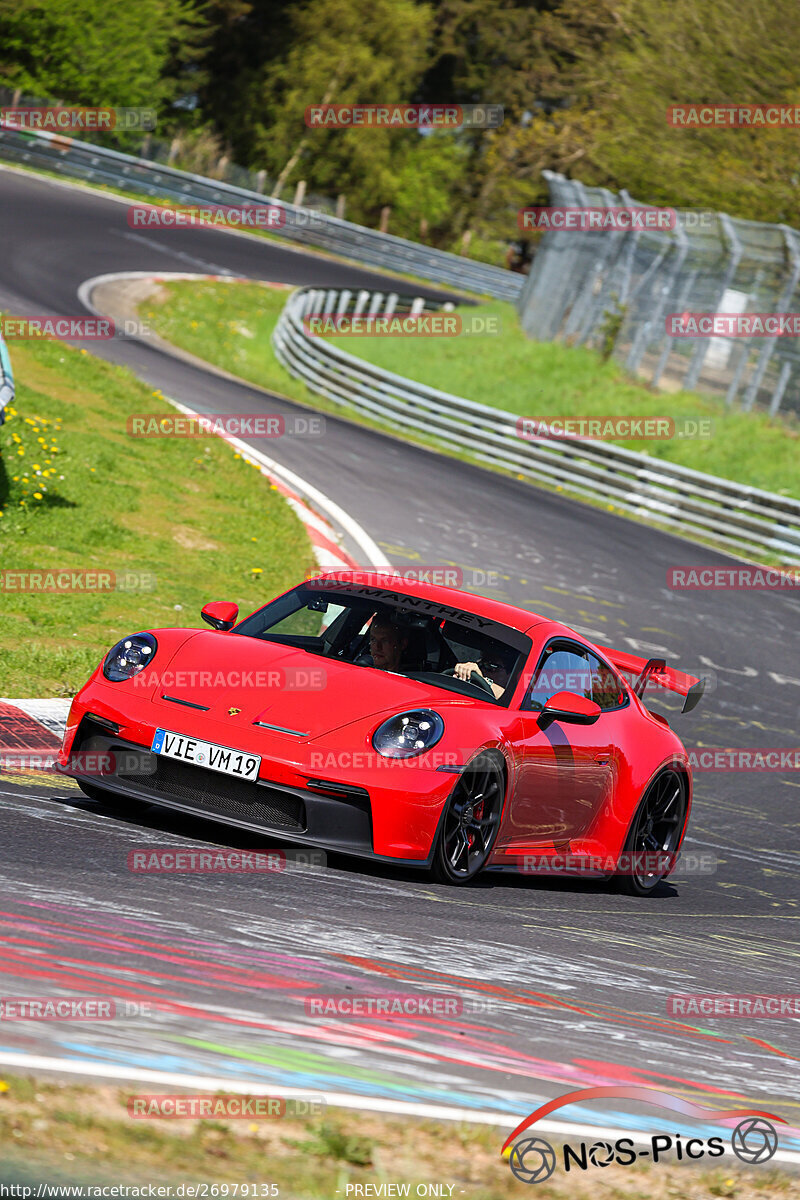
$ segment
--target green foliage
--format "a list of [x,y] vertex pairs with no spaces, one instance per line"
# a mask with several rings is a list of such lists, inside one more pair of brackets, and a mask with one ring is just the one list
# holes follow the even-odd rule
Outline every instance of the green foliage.
[[22,571],[101,570],[117,575],[115,589],[81,592],[3,591],[0,652],[6,694],[71,695],[81,686],[107,648],[132,629],[167,626],[197,627],[201,607],[212,598],[232,599],[245,614],[290,586],[314,563],[306,531],[269,482],[220,438],[138,438],[127,435],[128,416],[171,411],[161,392],[153,392],[125,371],[56,341],[17,343],[12,347],[17,393],[8,421],[0,430],[0,558],[3,568]]
[[312,1156],[348,1163],[354,1166],[371,1166],[373,1161],[374,1143],[369,1139],[346,1131],[340,1123],[324,1121],[310,1129],[312,1135],[309,1139],[294,1143],[297,1149]]
[[[0,0],[0,82],[70,104],[148,105],[159,108],[159,134],[190,131],[177,160],[192,169],[213,171],[219,156],[266,174],[286,198],[303,179],[310,194],[345,195],[348,217],[375,226],[388,205],[390,230],[452,249],[469,229],[475,254],[517,237],[516,210],[547,199],[544,168],[617,190],[624,187],[639,200],[683,207],[714,208],[752,219],[800,225],[796,128],[684,130],[667,125],[666,109],[681,103],[800,103],[800,9],[795,0],[757,0],[744,13],[737,0],[721,0],[712,7],[697,0],[446,0],[144,0],[98,5],[90,0]],[[308,106],[323,103],[500,103],[506,112],[502,128],[421,135],[413,129],[308,129],[303,118]],[[194,110],[173,107],[182,96],[198,104]]]
[[90,106],[155,107],[164,115],[166,107],[195,81],[205,23],[189,0],[117,0],[112,4],[98,4],[93,0],[0,0],[0,81],[42,99],[62,99],[65,104]]

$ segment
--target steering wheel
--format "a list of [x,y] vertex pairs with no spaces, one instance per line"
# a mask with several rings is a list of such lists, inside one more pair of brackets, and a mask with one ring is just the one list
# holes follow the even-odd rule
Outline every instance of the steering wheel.
[[[477,672],[473,670],[470,674],[469,683],[488,693],[494,699],[495,695],[491,685],[486,678],[482,676]],[[441,673],[445,675],[455,677],[455,668],[450,668]]]

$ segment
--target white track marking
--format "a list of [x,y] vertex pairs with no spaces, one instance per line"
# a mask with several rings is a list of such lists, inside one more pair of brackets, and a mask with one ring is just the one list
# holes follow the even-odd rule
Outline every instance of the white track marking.
[[[519,1123],[519,1114],[477,1110],[466,1107],[420,1103],[312,1089],[303,1089],[209,1076],[192,1075],[99,1063],[82,1062],[20,1053],[0,1052],[0,1064],[23,1069],[49,1071],[92,1078],[166,1085],[197,1089],[215,1093],[219,1091],[247,1095],[266,1095],[293,1099],[323,1099],[327,1106],[493,1126],[507,1130]],[[536,1130],[566,1139],[572,1137],[599,1137],[614,1140],[619,1137],[628,1137],[638,1144],[650,1145],[652,1133],[626,1128],[543,1120],[536,1123]],[[800,1152],[778,1150],[771,1160],[800,1165]]]

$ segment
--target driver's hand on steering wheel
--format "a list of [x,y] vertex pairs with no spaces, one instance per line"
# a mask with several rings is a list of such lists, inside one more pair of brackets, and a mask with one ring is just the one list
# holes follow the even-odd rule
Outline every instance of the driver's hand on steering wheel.
[[454,673],[455,677],[465,682],[469,682],[471,674],[473,671],[484,677],[477,662],[467,662],[465,663],[457,663],[454,668]]
[[[461,681],[472,682],[471,677],[473,672],[477,674],[481,680],[483,680],[487,687],[496,698],[502,697],[505,687],[505,683],[501,684],[497,684],[491,679],[487,677],[476,662],[457,663],[453,669],[454,676]],[[481,686],[474,683],[473,686]]]

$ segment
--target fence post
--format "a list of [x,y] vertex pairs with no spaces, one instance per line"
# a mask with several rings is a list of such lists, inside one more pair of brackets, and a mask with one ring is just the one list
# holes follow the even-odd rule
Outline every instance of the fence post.
[[[785,225],[780,225],[790,260],[790,268],[786,285],[781,293],[779,300],[779,311],[784,311],[791,302],[796,287],[800,278],[800,251],[797,232]],[[742,407],[743,411],[750,411],[753,407],[766,370],[776,346],[777,338],[768,338],[763,346],[751,379],[744,396]],[[770,414],[777,412],[788,380],[788,375],[774,408],[775,392],[770,405]]]
[[679,278],[681,269],[689,248],[689,239],[684,229],[678,223],[674,228],[675,239],[671,241],[664,258],[674,249],[675,253],[675,261],[671,272],[663,280],[660,271],[655,271],[652,292],[656,293],[657,297],[654,308],[646,319],[641,322],[632,343],[626,362],[626,368],[632,372],[636,371],[646,350],[651,329],[656,331],[656,337],[659,342],[664,331],[659,331],[658,326],[662,319],[668,296],[673,285]]
[[[730,217],[724,213],[719,213],[719,220],[728,245],[729,254],[728,265],[719,288],[719,304],[735,275],[743,250],[742,245],[735,231]],[[696,387],[711,338],[702,338],[698,342],[685,377],[684,386],[688,391]]]

